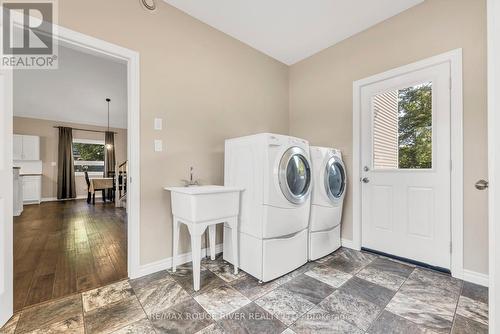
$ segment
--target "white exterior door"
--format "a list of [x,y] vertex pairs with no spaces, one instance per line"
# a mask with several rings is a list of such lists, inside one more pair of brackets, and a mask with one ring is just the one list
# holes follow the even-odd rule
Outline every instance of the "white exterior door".
[[450,181],[451,173],[450,116],[450,63],[444,63],[371,84],[361,89],[361,143],[362,221],[362,247],[443,268],[450,269],[451,265]]
[[12,73],[0,71],[0,101],[1,105],[0,118],[0,150],[0,182],[2,185],[0,188],[0,328],[12,316],[13,312],[13,231],[12,227],[13,217],[13,180],[12,155]]

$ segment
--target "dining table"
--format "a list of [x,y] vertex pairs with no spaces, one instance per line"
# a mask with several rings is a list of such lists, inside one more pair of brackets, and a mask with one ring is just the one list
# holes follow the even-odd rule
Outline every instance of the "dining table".
[[[94,178],[90,178],[89,183],[90,181],[89,191],[92,195],[97,191],[105,190],[109,189],[113,189],[114,185],[113,184],[114,177],[96,177]],[[103,197],[103,200],[106,201],[106,197]]]

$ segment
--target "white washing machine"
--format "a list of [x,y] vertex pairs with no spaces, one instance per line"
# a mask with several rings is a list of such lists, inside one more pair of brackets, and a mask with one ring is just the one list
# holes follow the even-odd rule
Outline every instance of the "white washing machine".
[[342,156],[340,151],[332,148],[318,147],[311,146],[310,150],[313,178],[313,186],[311,202],[311,210],[309,228],[309,260],[315,260],[331,253],[341,246],[341,239],[340,234],[343,203],[346,189],[346,177],[345,166],[342,160]]
[[[239,262],[241,269],[264,282],[277,278],[299,267],[307,262],[308,227],[310,208],[310,195],[312,183],[308,141],[288,136],[264,133],[245,137],[226,140],[225,147],[225,185],[243,188],[241,202],[239,228]],[[224,228],[224,260],[232,262],[231,230],[227,224]]]

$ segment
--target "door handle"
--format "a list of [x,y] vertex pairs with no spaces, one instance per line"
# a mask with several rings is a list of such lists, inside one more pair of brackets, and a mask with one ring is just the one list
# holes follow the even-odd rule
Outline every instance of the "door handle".
[[369,181],[370,183],[369,178],[365,177],[360,180],[364,183],[369,183]]
[[489,186],[489,182],[485,180],[481,179],[482,180],[477,181],[475,185],[475,188],[479,190],[484,190],[488,188]]

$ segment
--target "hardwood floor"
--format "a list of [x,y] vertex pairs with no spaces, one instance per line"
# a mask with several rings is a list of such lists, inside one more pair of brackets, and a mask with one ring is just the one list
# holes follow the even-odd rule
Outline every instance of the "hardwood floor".
[[71,294],[99,287],[127,277],[127,227],[125,209],[115,208],[113,203],[99,203],[88,205],[84,199],[75,201],[53,202],[25,206],[22,216],[14,218],[14,308],[16,312],[24,307]]

